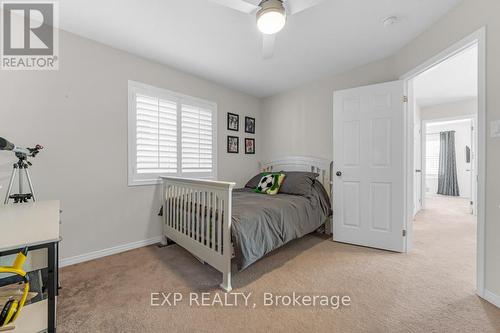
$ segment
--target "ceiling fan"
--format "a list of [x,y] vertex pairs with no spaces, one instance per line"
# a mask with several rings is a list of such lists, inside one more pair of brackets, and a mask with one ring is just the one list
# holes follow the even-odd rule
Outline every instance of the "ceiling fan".
[[224,6],[247,14],[256,15],[257,27],[263,34],[263,58],[267,59],[272,57],[274,53],[276,35],[285,25],[287,16],[293,15],[312,7],[325,0],[208,0]]

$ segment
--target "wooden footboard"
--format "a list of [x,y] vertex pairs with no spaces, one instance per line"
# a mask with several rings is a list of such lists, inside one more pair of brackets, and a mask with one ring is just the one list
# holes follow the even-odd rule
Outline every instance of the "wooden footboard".
[[236,183],[172,177],[161,177],[163,181],[163,242],[166,243],[168,238],[184,248],[200,259],[222,272],[223,276],[222,288],[227,291],[231,291],[231,259],[232,255],[231,232],[231,208],[232,190]]

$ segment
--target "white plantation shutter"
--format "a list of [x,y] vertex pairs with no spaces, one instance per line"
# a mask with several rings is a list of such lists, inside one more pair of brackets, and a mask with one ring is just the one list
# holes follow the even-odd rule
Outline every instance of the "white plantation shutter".
[[216,178],[216,104],[195,98],[134,82],[129,81],[129,185],[150,184],[159,183],[159,175],[170,175],[194,178]]
[[426,174],[432,176],[438,176],[439,166],[440,142],[440,134],[427,134],[426,147]]
[[181,144],[182,173],[191,174],[195,173],[209,176],[213,174],[213,155],[214,150],[213,135],[214,125],[212,117],[212,110],[197,106],[186,104],[182,104],[181,109],[181,116],[182,146]]
[[137,117],[136,124],[136,143],[137,173],[177,173],[177,102],[165,100],[140,94],[136,94],[136,111]]

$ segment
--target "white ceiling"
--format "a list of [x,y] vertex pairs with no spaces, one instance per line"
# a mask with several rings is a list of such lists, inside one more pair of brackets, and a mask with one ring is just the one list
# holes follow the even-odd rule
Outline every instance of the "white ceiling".
[[477,97],[478,89],[478,50],[477,45],[475,45],[430,69],[415,78],[414,83],[414,93],[417,104],[421,107],[450,103]]
[[[341,72],[389,56],[422,32],[457,4],[459,0],[326,0],[315,7],[289,17],[286,26],[277,36],[275,53],[272,59],[263,60],[261,36],[257,30],[254,17],[213,3],[207,0],[65,0],[60,2],[60,25],[63,29],[179,69],[259,97],[269,96],[319,78]],[[385,29],[381,21],[389,15],[396,15],[401,18],[399,24]],[[255,3],[259,0],[248,0]]]

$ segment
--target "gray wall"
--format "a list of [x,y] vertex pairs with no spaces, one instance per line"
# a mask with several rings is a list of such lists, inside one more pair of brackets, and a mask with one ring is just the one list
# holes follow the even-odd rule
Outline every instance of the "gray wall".
[[337,90],[387,81],[394,80],[390,61],[384,60],[348,72],[344,74],[323,79],[277,95],[263,100],[263,114],[266,118],[262,130],[263,142],[267,143],[263,149],[264,159],[282,155],[302,155],[332,159],[333,151],[333,92]]
[[[218,106],[218,174],[220,180],[234,181],[241,185],[257,172],[262,144],[259,138],[260,128],[260,101],[256,98],[228,89],[207,81],[140,58],[66,32],[60,32],[60,71],[41,72],[2,71],[0,75],[0,89],[1,111],[0,134],[22,147],[38,143],[45,145],[46,149],[35,159],[31,171],[33,180],[40,199],[61,199],[63,212],[61,231],[64,239],[61,245],[61,257],[66,258],[129,243],[152,238],[160,235],[160,220],[156,215],[159,208],[159,186],[127,187],[127,81],[133,80],[216,102]],[[240,115],[240,155],[226,154],[226,112],[232,112]],[[256,155],[245,155],[242,151],[244,134],[242,128],[245,114],[256,117],[256,135],[247,135],[256,138]],[[14,156],[5,152],[0,154],[0,185],[5,186],[0,191],[3,199]]]
[[[332,159],[332,94],[334,90],[398,79],[402,75],[411,70],[483,26],[487,26],[487,117],[488,121],[500,119],[500,76],[495,74],[500,72],[500,21],[497,16],[500,11],[500,0],[465,0],[442,19],[391,57],[344,74],[322,79],[284,93],[265,99],[262,107],[267,118],[276,121],[264,124],[262,131],[266,144],[263,154],[267,157],[280,152],[312,155]],[[486,248],[486,289],[500,296],[500,243],[497,238],[500,233],[500,177],[498,173],[500,169],[500,138],[487,138]],[[279,128],[275,124],[283,124]]]
[[450,118],[466,116],[473,116],[477,115],[477,104],[478,102],[476,98],[450,103],[434,105],[423,107],[420,108],[421,112],[421,120],[437,120],[445,118]]

